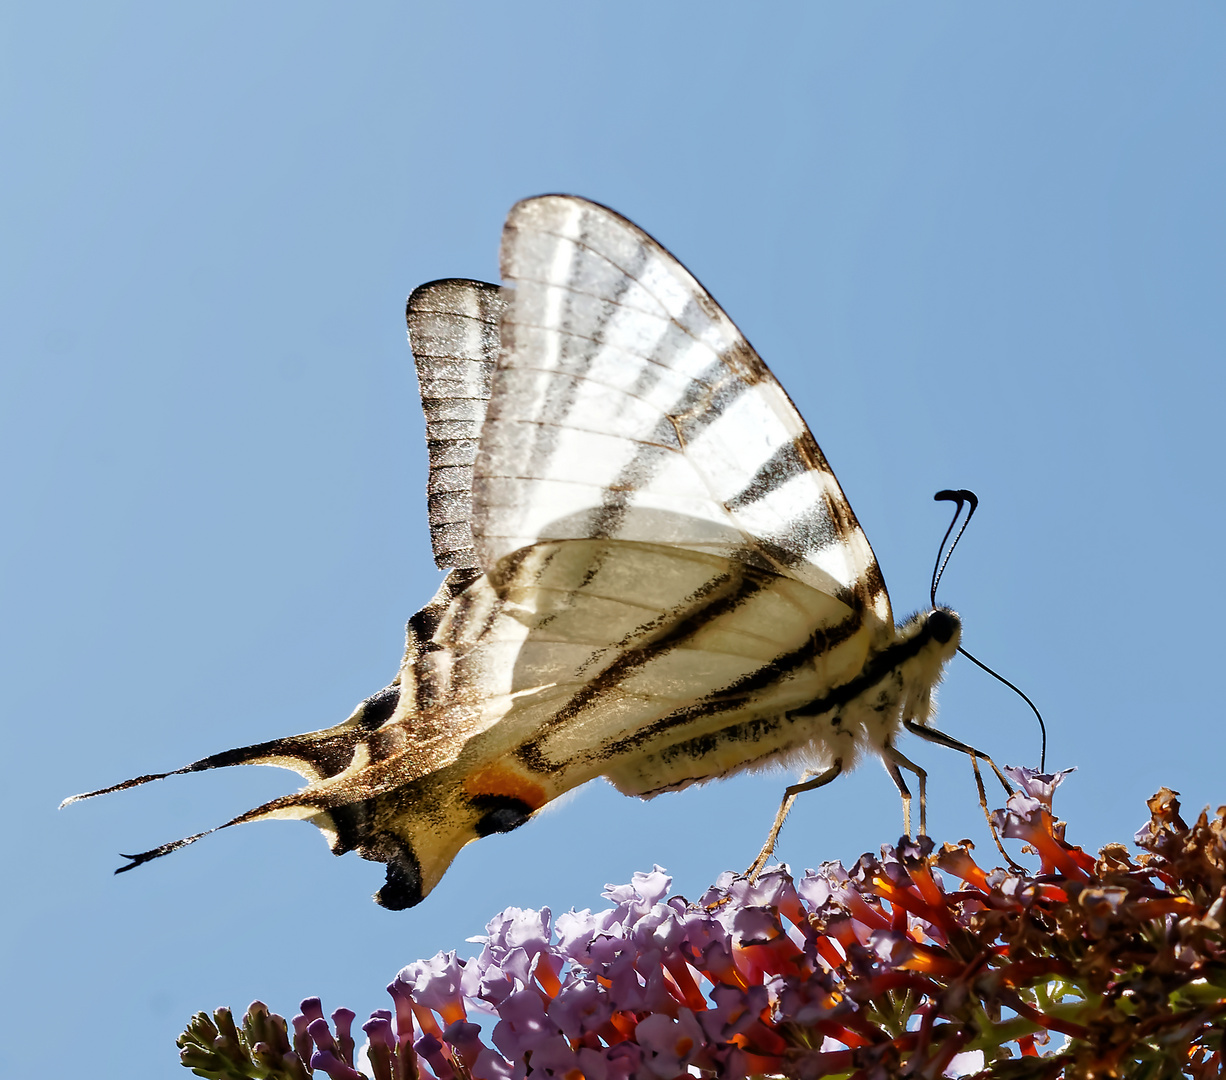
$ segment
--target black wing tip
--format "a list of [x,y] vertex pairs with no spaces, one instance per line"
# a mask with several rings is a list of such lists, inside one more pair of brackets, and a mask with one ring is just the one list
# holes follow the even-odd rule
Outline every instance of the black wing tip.
[[153,858],[157,856],[155,853],[149,852],[135,855],[122,853],[118,853],[120,858],[131,860],[127,865],[116,868],[113,873],[117,875],[132,870]]
[[120,857],[131,861],[127,864],[119,867],[114,870],[115,875],[127,872],[145,863],[166,853],[160,849],[154,849],[148,852],[133,854],[119,853]]
[[127,864],[118,868],[113,873],[118,874],[126,872],[155,859],[171,853],[181,848],[189,845],[215,831],[215,828],[210,830],[164,844],[144,852],[136,854],[130,854],[120,853],[120,857],[131,861]]
[[407,910],[420,904],[424,898],[419,891],[403,890],[389,884],[380,889],[373,897],[378,905],[388,910],[394,911]]
[[113,873],[118,874],[127,872],[152,860],[167,854],[181,846],[190,841],[181,841],[161,846],[142,853],[134,854],[119,853],[121,858],[131,860],[128,864],[117,868]]

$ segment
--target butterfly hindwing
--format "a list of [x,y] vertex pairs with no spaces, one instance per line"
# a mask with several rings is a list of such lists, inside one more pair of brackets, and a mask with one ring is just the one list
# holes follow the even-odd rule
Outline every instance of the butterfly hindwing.
[[472,542],[472,472],[490,393],[490,382],[499,352],[499,324],[503,306],[498,286],[478,281],[451,279],[428,283],[415,289],[406,304],[406,320],[414,357],[425,418],[430,470],[428,489],[428,517],[436,563],[440,568],[479,569]]

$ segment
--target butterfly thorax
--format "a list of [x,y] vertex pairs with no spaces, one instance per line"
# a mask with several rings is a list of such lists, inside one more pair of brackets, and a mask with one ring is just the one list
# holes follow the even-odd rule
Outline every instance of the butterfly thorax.
[[845,766],[854,762],[859,750],[879,751],[893,740],[907,720],[926,725],[935,715],[935,691],[943,676],[944,667],[958,649],[962,624],[954,611],[943,607],[917,613],[898,626],[893,640],[869,657],[860,673],[852,680],[799,712],[829,719],[830,726],[837,731],[845,730],[856,746]]

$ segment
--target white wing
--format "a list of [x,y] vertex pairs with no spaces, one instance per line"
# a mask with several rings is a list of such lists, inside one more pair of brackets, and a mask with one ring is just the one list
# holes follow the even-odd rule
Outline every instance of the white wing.
[[512,209],[503,234],[502,265],[507,305],[501,327],[501,355],[474,471],[474,533],[479,563],[498,582],[498,566],[513,553],[547,539],[605,538],[668,545],[730,558],[789,577],[858,611],[874,645],[894,636],[889,601],[873,553],[821,451],[788,397],[743,336],[692,275],[649,235],[607,208],[569,195],[528,199]]

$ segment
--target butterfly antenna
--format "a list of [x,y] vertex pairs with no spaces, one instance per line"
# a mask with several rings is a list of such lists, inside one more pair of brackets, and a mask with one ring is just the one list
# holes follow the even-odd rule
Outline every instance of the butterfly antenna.
[[[966,489],[951,490],[946,489],[935,494],[934,501],[951,501],[956,504],[955,513],[940,545],[932,579],[930,598],[932,605],[936,607],[936,591],[949,559],[966,528],[978,505],[977,495]],[[1031,699],[1022,690],[971,654],[960,645],[957,651],[970,660],[977,666],[1018,694],[1034,712],[1040,727],[1041,743],[1040,771],[1045,771],[1047,736],[1045,724],[1040,712]],[[957,523],[964,505],[970,506],[967,515],[947,551],[945,545]]]
[[1039,723],[1041,734],[1041,749],[1040,772],[1044,772],[1047,740],[1047,735],[1044,721],[1039,711],[1031,699],[1022,690],[978,659],[960,646],[956,650],[976,665],[1018,694],[1033,711]]
[[[932,578],[930,594],[931,603],[935,608],[937,587],[955,547],[961,538],[978,505],[978,498],[974,493],[965,489],[953,490],[945,489],[934,494],[934,501],[951,501],[956,503],[955,513],[940,544]],[[944,547],[960,517],[964,504],[969,506],[968,513],[947,552]]]

